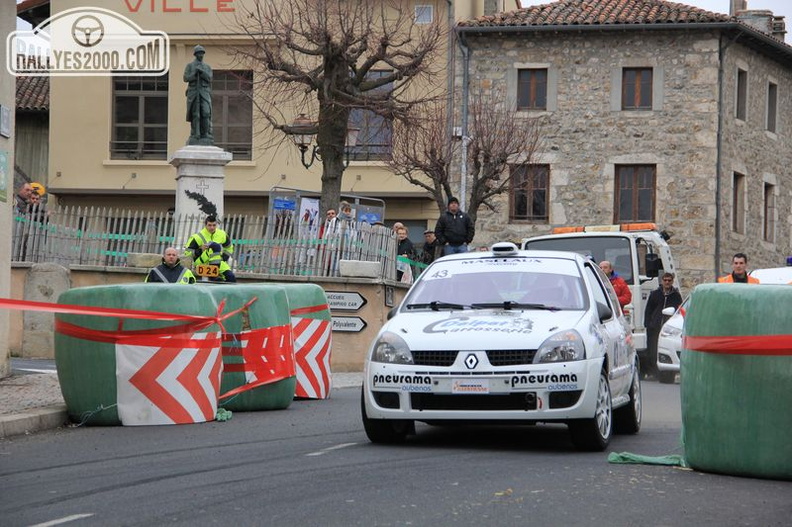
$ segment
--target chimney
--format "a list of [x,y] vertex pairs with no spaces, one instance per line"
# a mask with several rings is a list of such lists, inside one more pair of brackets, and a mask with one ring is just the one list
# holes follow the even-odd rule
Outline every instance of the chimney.
[[737,18],[739,21],[761,32],[779,39],[783,41],[786,32],[784,18],[783,16],[775,16],[771,10],[749,10],[738,13]]
[[502,12],[504,9],[503,0],[484,0],[484,15],[493,15]]
[[731,0],[730,7],[729,15],[733,17],[733,16],[737,16],[738,12],[747,10],[747,0]]
[[785,28],[785,16],[774,16],[772,23],[772,36],[778,39],[783,42],[785,41],[785,36],[787,32]]

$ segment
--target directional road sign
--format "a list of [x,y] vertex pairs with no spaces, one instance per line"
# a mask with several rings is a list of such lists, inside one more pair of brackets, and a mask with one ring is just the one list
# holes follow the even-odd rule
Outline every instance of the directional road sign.
[[361,318],[356,316],[352,317],[340,316],[332,316],[332,331],[341,332],[361,332],[368,324]]
[[338,310],[357,311],[368,301],[357,292],[344,292],[326,291],[326,295],[328,300],[328,304],[331,310]]

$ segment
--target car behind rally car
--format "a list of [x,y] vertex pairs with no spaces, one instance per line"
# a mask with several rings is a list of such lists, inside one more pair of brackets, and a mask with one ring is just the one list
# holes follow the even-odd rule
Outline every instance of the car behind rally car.
[[573,443],[582,450],[604,450],[613,432],[638,433],[641,422],[641,391],[638,360],[629,330],[609,280],[594,262],[576,253],[547,251],[519,251],[513,243],[498,243],[488,252],[463,253],[440,258],[424,271],[372,343],[366,358],[361,406],[364,427],[370,440],[376,443],[400,442],[415,432],[414,421],[438,424],[503,422],[516,424],[567,423]]
[[663,314],[670,317],[663,325],[658,336],[657,353],[657,357],[658,379],[661,383],[670,384],[674,383],[676,375],[680,370],[680,361],[682,349],[684,316],[688,308],[690,296],[683,301],[678,310],[671,307],[663,309]]

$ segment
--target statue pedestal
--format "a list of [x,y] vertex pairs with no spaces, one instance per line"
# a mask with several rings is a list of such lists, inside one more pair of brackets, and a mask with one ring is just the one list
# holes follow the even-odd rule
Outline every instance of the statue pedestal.
[[[176,222],[175,229],[175,243],[177,248],[183,247],[190,235],[201,229],[207,213],[201,210],[201,202],[204,198],[215,206],[219,220],[223,218],[224,210],[224,168],[233,158],[232,154],[216,146],[190,145],[177,150],[169,161],[177,170],[177,180],[174,218]],[[201,226],[194,230],[194,224]]]

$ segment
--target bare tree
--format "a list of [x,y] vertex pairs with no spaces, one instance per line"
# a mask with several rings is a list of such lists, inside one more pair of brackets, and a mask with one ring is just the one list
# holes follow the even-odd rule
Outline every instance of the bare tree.
[[512,190],[519,183],[514,176],[521,171],[517,170],[535,163],[537,153],[541,148],[544,135],[542,118],[520,116],[514,104],[506,104],[504,94],[497,91],[480,91],[472,96],[470,107],[470,125],[469,132],[470,140],[467,153],[469,178],[469,188],[468,213],[475,222],[478,211],[482,206],[494,213],[497,209],[493,198]]
[[393,172],[403,177],[410,183],[426,190],[430,193],[440,210],[444,210],[447,198],[453,194],[450,180],[451,165],[459,144],[450,137],[447,131],[448,122],[446,101],[431,101],[417,110],[414,118],[410,124],[396,123],[393,128],[392,145],[392,157],[386,162]]
[[[480,90],[470,96],[467,156],[467,212],[475,222],[480,207],[493,211],[497,210],[495,197],[507,193],[521,183],[514,175],[520,168],[533,164],[542,143],[544,128],[541,119],[521,116],[514,107],[506,104],[503,95],[497,92]],[[394,150],[390,168],[411,183],[429,191],[441,212],[446,208],[447,199],[458,194],[451,186],[458,178],[451,178],[452,162],[463,149],[460,141],[452,141],[447,134],[447,109],[439,104],[423,105],[418,125],[409,127],[394,126]]]
[[323,165],[321,211],[338,205],[344,166],[345,144],[350,113],[354,109],[367,110],[383,118],[386,123],[409,123],[413,106],[431,98],[424,90],[420,98],[414,95],[420,91],[410,88],[416,79],[432,77],[434,65],[442,67],[442,63],[434,60],[444,32],[439,24],[414,25],[412,3],[406,0],[291,0],[283,2],[258,0],[243,4],[237,10],[233,29],[248,36],[252,44],[235,46],[231,49],[237,62],[254,71],[257,95],[254,102],[258,111],[274,130],[294,132],[286,121],[299,113],[319,116],[304,131],[315,133],[318,150]]

